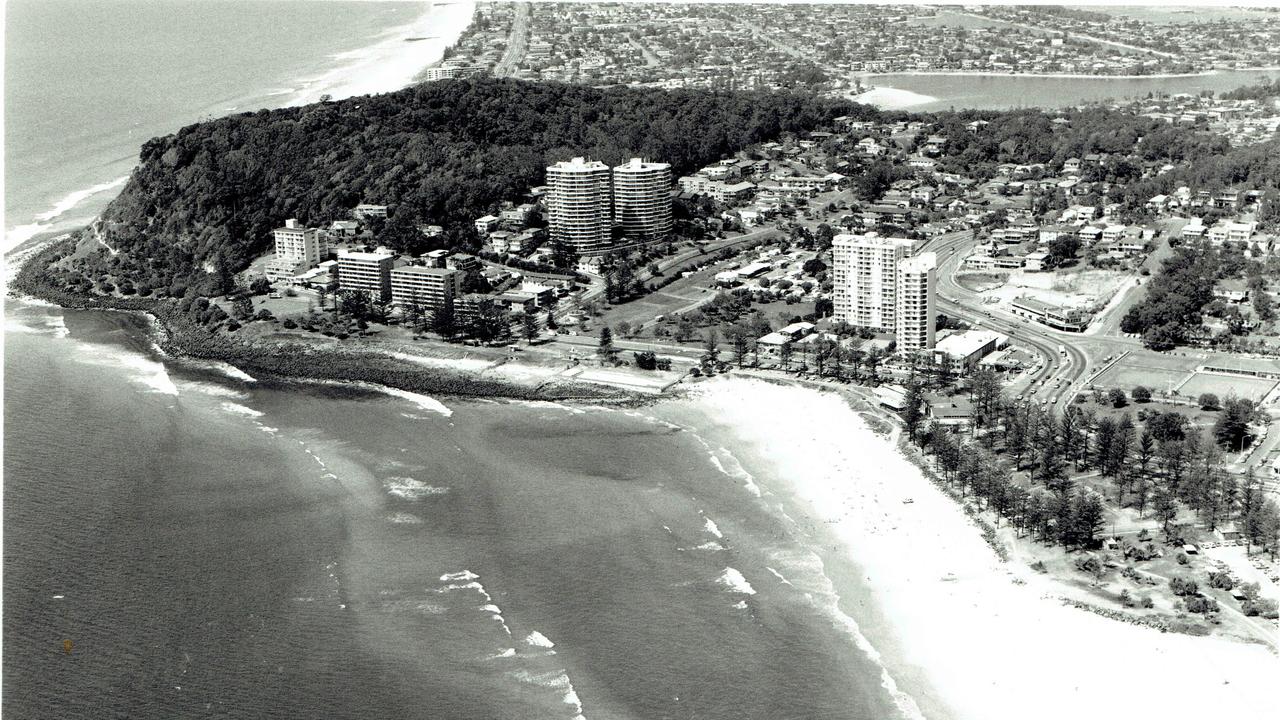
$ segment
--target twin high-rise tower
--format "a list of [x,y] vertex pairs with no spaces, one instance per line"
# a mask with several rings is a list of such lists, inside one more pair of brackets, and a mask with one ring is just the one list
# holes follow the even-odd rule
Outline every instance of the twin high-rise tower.
[[833,240],[833,306],[835,319],[853,325],[896,333],[898,350],[911,352],[933,348],[935,340],[935,278],[936,256],[933,252],[909,257],[914,241],[870,235],[837,235]]
[[601,255],[610,250],[613,228],[618,228],[629,244],[667,239],[673,229],[670,164],[646,162],[637,157],[612,169],[601,162],[578,157],[569,161],[557,163],[547,168],[547,195],[548,221],[551,239],[565,244],[577,254],[586,256]]

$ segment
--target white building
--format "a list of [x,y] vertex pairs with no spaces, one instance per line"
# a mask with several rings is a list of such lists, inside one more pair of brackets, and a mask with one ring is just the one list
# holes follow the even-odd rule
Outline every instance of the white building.
[[392,303],[403,306],[416,303],[422,308],[435,311],[454,302],[462,293],[462,284],[464,273],[458,270],[439,267],[415,266],[404,266],[390,270],[389,276]]
[[274,259],[267,264],[266,273],[269,279],[274,280],[291,277],[317,264],[327,252],[324,239],[318,229],[304,227],[295,219],[287,219],[284,227],[275,229],[273,233],[275,248]]
[[671,165],[663,163],[644,162],[641,158],[632,158],[628,163],[612,168],[614,226],[620,228],[627,240],[641,242],[667,239],[672,231],[672,182]]
[[601,255],[609,248],[611,236],[611,171],[604,163],[577,157],[567,162],[559,162],[547,168],[547,204],[550,235],[553,242],[562,242],[579,255]]
[[929,252],[901,260],[898,265],[896,289],[896,334],[898,349],[907,352],[932,349],[935,343],[935,271],[937,260],[935,253]]
[[385,301],[391,298],[390,272],[394,263],[395,255],[389,252],[345,252],[338,255],[338,282],[340,291],[360,291],[368,293],[372,297]]
[[896,299],[898,267],[914,243],[908,239],[882,237],[873,233],[865,235],[840,234],[833,238],[833,302],[835,319],[859,326],[888,331],[896,331]]
[[975,369],[985,356],[1008,343],[1008,337],[995,332],[982,330],[967,330],[969,331],[954,332],[939,340],[934,348],[939,363],[946,363],[952,371],[958,374],[964,374]]
[[353,211],[353,215],[356,219],[361,220],[372,217],[382,218],[386,219],[388,210],[387,206],[383,205],[366,204],[362,203],[357,205]]

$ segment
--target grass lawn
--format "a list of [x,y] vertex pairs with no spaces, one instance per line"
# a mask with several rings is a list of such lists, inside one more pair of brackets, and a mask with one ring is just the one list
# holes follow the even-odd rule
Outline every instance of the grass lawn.
[[1181,396],[1196,398],[1205,393],[1214,393],[1221,399],[1234,396],[1235,397],[1259,401],[1274,389],[1277,381],[1265,378],[1236,376],[1211,373],[1197,372],[1177,390]]

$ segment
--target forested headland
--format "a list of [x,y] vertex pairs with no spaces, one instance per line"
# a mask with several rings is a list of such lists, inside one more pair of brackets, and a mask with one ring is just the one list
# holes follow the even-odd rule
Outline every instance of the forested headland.
[[[679,175],[758,143],[829,124],[833,117],[851,113],[876,114],[873,109],[796,93],[673,91],[639,88],[593,89],[585,86],[492,79],[432,82],[393,93],[241,114],[192,125],[143,145],[139,166],[120,195],[101,215],[100,238],[118,253],[116,274],[156,289],[157,294],[184,295],[187,285],[204,295],[218,294],[216,267],[236,273],[269,247],[270,230],[292,216],[312,225],[347,217],[358,202],[385,204],[393,209],[378,240],[397,250],[412,252],[474,244],[470,222],[500,201],[517,200],[543,181],[547,164],[583,154],[613,164],[635,155],[670,163]],[[448,229],[442,238],[426,239],[416,227],[434,223]]]

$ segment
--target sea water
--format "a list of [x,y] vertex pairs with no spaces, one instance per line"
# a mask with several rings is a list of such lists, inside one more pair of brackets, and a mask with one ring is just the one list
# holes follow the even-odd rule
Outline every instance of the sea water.
[[811,539],[795,529],[775,492],[780,486],[714,437],[701,435],[691,410],[571,407],[540,403],[416,399],[322,385],[289,384],[156,354],[143,321],[125,314],[61,309],[15,302],[6,315],[4,713],[14,718],[93,717],[754,718],[889,718],[901,716],[883,686],[883,671],[853,639],[833,606],[833,584]]
[[144,142],[205,118],[317,100],[326,93],[336,98],[403,88],[420,69],[434,60],[468,23],[474,3],[381,2],[274,0],[15,0],[6,5],[5,56],[5,248],[10,249],[37,234],[73,227],[94,217],[123,186]]

